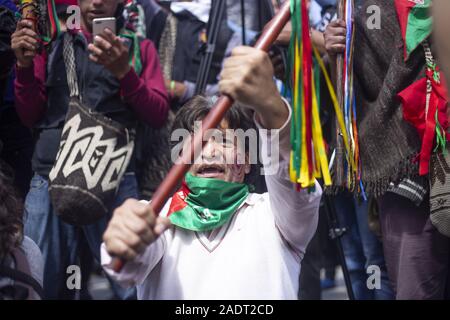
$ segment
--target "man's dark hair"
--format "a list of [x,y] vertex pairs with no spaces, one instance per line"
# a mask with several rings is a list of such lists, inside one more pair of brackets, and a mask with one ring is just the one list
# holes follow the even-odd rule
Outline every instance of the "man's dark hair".
[[[214,99],[198,95],[190,99],[177,113],[172,128],[172,132],[177,129],[185,129],[190,132],[194,132],[194,126],[196,121],[200,121],[204,119],[210,111],[214,105]],[[249,129],[256,129],[250,110],[246,110],[234,104],[227,112],[224,119],[228,124],[228,129],[241,129],[245,131]],[[245,150],[248,151],[248,142],[246,141]]]
[[[214,106],[214,99],[198,95],[188,101],[184,106],[180,108],[176,115],[172,128],[172,132],[178,129],[185,129],[192,133],[194,130],[195,122],[203,120]],[[253,120],[253,113],[249,110],[243,108],[237,105],[233,105],[227,112],[224,118],[227,121],[228,125],[227,129],[241,129],[245,132],[249,129],[257,130]],[[258,179],[260,164],[255,165],[251,164],[251,173],[247,175],[245,180],[246,184],[259,185]],[[248,152],[249,148],[249,143],[247,138],[245,144],[245,151]],[[171,141],[171,146],[173,147],[179,142],[175,141]],[[261,189],[257,186],[257,191],[263,192],[264,188]]]
[[[173,129],[183,128],[193,132],[195,122],[204,119],[214,105],[214,98],[205,97],[198,94],[191,99],[178,111],[173,125]],[[248,129],[256,129],[252,117],[250,110],[246,110],[236,105],[233,105],[226,114],[224,119],[228,122],[229,129],[243,129],[244,131]]]

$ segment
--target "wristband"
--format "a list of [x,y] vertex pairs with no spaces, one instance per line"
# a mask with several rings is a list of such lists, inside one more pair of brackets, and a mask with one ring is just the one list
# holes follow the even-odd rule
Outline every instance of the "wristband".
[[174,96],[175,90],[175,81],[172,80],[170,83],[170,92],[171,96]]

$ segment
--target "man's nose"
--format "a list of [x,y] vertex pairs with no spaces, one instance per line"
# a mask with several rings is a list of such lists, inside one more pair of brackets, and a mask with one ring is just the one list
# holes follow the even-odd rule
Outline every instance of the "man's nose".
[[207,160],[211,160],[221,155],[220,145],[212,138],[211,138],[204,147],[203,150],[203,158]]
[[214,141],[209,140],[206,144],[203,149],[203,157],[207,159],[210,158],[214,158],[216,154],[216,145]]
[[97,7],[103,5],[104,1],[105,0],[92,0],[92,4]]

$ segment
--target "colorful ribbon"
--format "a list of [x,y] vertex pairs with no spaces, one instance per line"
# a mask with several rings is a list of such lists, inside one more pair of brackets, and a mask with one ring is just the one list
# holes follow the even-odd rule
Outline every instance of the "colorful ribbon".
[[314,188],[316,178],[323,178],[325,185],[331,186],[331,179],[320,120],[318,92],[320,84],[318,72],[314,72],[313,51],[311,40],[308,14],[305,0],[291,0],[291,14],[292,32],[289,53],[290,66],[287,84],[292,94],[293,114],[291,128],[291,148],[290,177],[293,182],[297,183],[299,188]]
[[[41,1],[45,1],[46,6],[41,6],[38,0],[21,0],[21,18],[31,20],[35,25],[37,31],[43,44],[47,46],[55,39],[58,37],[61,32],[60,24],[58,18],[55,4],[54,0],[39,0]],[[28,7],[32,7],[31,12],[27,10],[23,10]],[[49,25],[43,25],[40,23],[46,23]],[[28,11],[28,14],[24,13]]]

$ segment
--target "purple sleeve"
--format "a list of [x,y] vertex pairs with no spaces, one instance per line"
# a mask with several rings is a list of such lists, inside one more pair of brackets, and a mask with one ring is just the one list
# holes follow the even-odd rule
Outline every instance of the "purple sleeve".
[[45,80],[46,74],[45,70],[46,62],[46,58],[44,54],[35,57],[33,61],[33,66],[26,68],[16,68],[16,76],[14,88],[15,94],[15,103],[17,112],[23,124],[31,128],[44,116],[46,109],[46,100],[47,100],[45,88]]
[[143,69],[140,78],[136,73],[133,68],[120,80],[121,94],[123,98],[137,114],[140,119],[146,122],[153,127],[158,128],[163,126],[167,117],[169,109],[169,105],[168,98],[156,50],[151,41],[145,40],[141,42],[141,56]]

